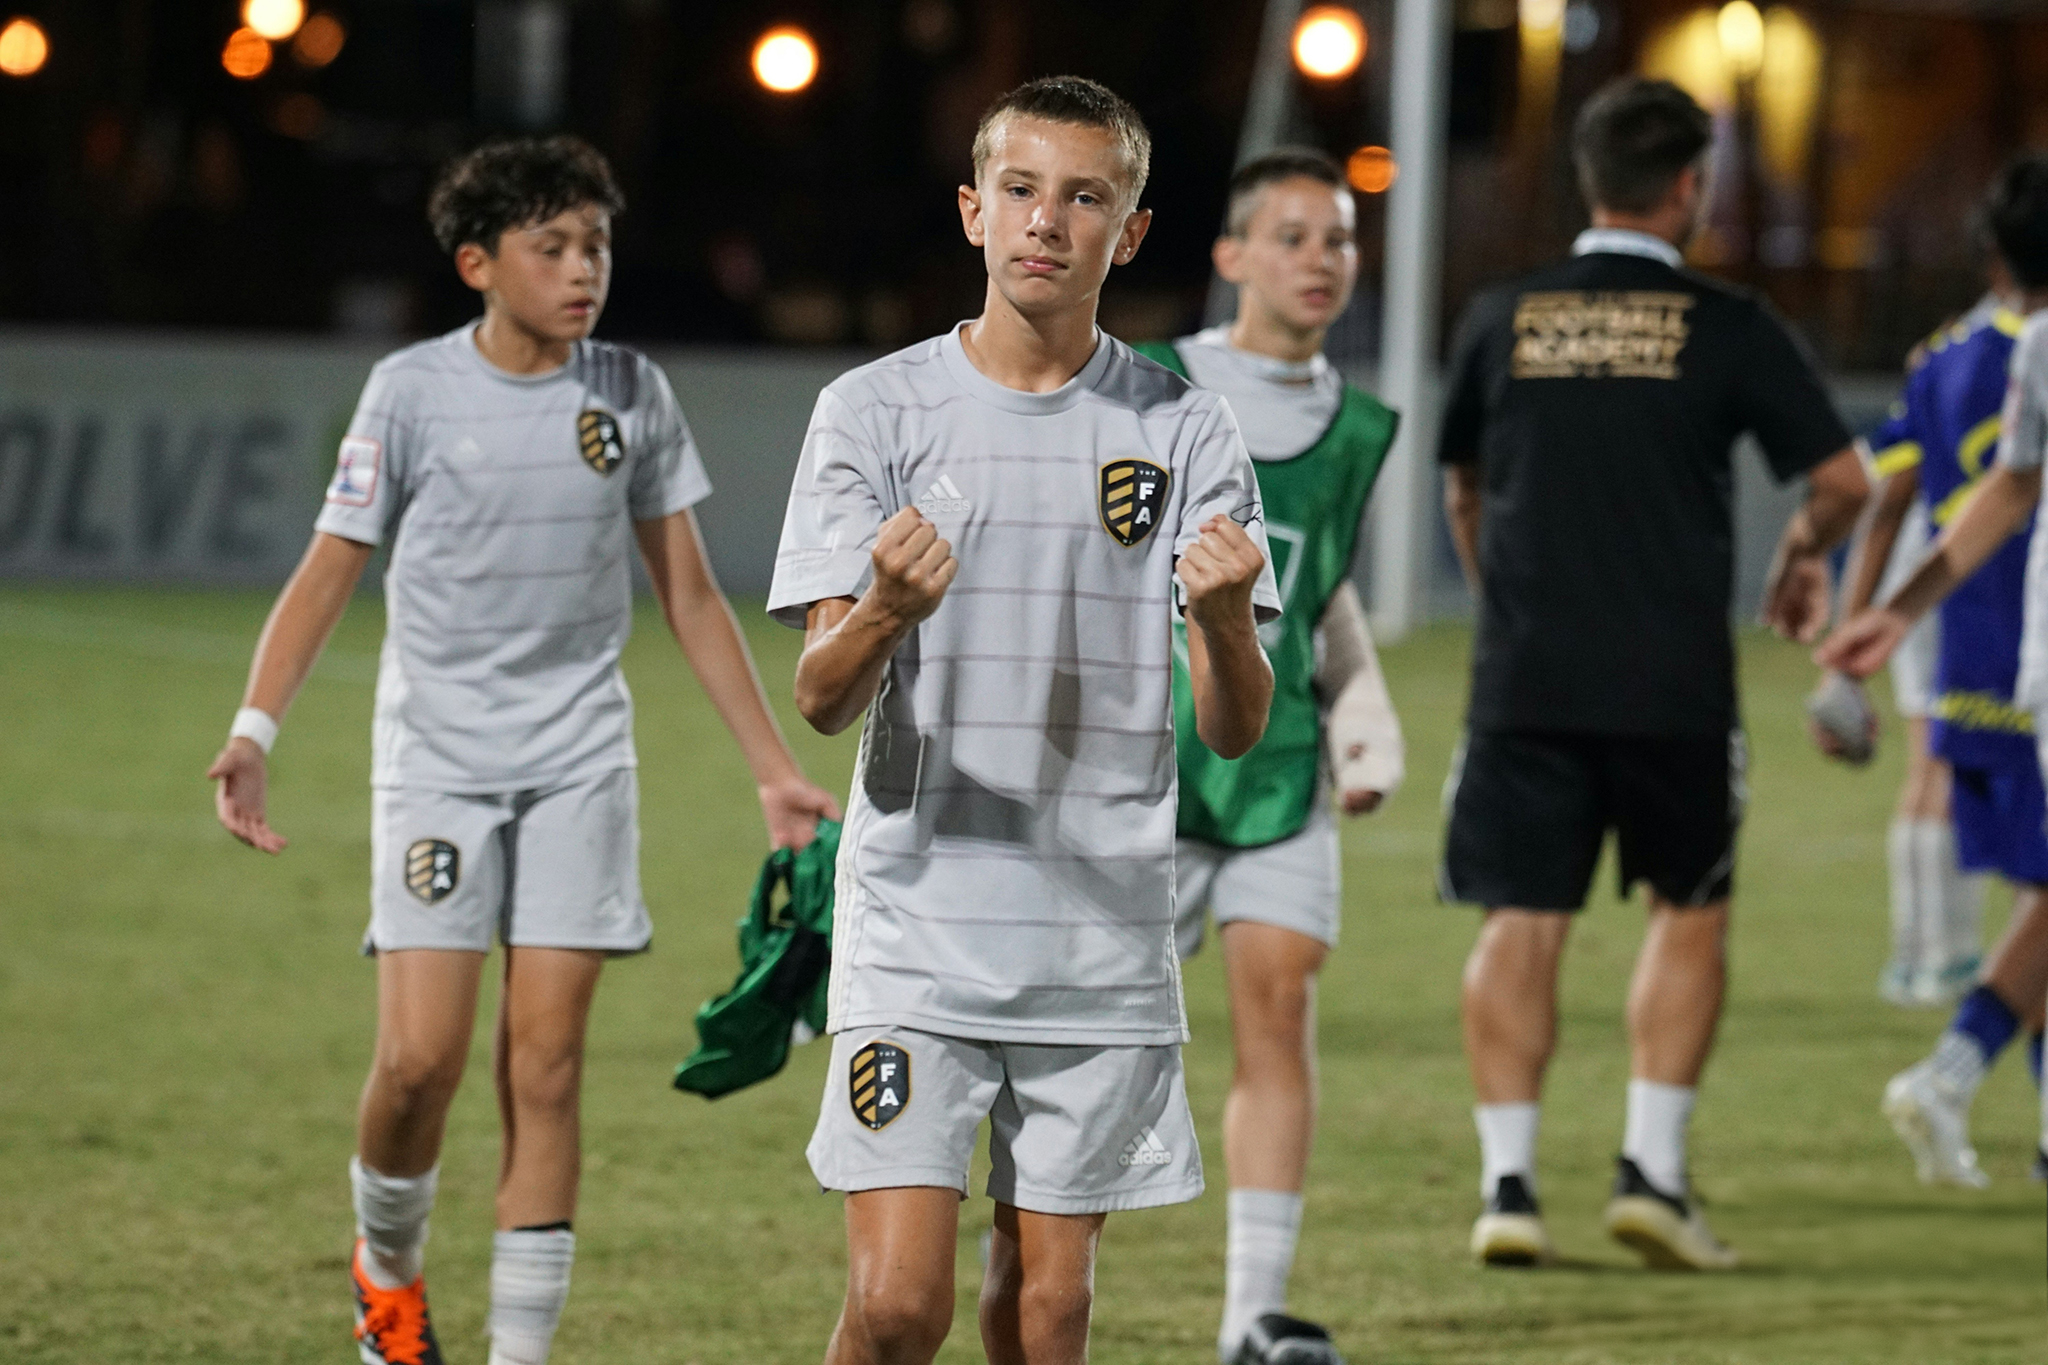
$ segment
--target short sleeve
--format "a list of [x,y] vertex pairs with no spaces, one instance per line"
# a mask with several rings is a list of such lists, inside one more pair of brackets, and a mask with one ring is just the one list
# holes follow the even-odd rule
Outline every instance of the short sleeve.
[[1449,369],[1446,376],[1446,396],[1436,455],[1440,464],[1452,465],[1470,463],[1478,460],[1485,419],[1486,388],[1484,366],[1487,333],[1486,320],[1494,311],[1483,296],[1470,305],[1456,332]]
[[2048,317],[2029,322],[2019,339],[2010,362],[2007,394],[2003,411],[1999,462],[2015,469],[2039,469],[2044,465],[2044,450],[2048,450]]
[[648,396],[642,427],[645,450],[634,457],[628,496],[629,515],[636,521],[658,520],[702,502],[711,493],[711,485],[689,429],[665,374],[651,362],[642,358],[642,381]]
[[811,604],[830,598],[862,595],[870,581],[872,552],[880,526],[892,511],[885,503],[885,461],[849,403],[830,387],[821,393],[806,434],[788,503],[768,601],[769,614],[786,625],[803,628]]
[[415,430],[403,374],[381,364],[370,375],[340,445],[335,469],[315,524],[315,530],[371,546],[383,543],[404,504],[405,483],[413,463]]
[[1738,414],[1743,428],[1755,434],[1777,479],[1783,483],[1801,475],[1851,444],[1851,439],[1806,350],[1777,316],[1758,303],[1750,306],[1746,343],[1734,358],[1737,379]]
[[1923,448],[1918,433],[1916,404],[1914,400],[1913,383],[1909,381],[1907,392],[1893,405],[1885,420],[1863,437],[1859,444],[1867,459],[1866,473],[1874,479],[1884,479],[1918,467],[1923,460]]
[[[1281,610],[1254,467],[1227,401],[1217,396],[1209,416],[1196,427],[1192,447],[1182,465],[1187,483],[1180,522],[1175,531],[1174,550],[1176,558],[1200,536],[1202,524],[1218,513],[1228,515],[1248,533],[1265,561],[1253,590],[1254,616],[1261,623],[1279,617]],[[1176,598],[1185,606],[1184,587],[1175,579]]]

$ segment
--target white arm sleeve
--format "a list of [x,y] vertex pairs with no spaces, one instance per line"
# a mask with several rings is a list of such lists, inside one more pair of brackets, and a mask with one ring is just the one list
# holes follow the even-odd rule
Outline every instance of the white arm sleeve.
[[1335,785],[1340,792],[1367,790],[1390,796],[1399,788],[1405,774],[1405,747],[1401,729],[1381,672],[1362,605],[1354,586],[1347,580],[1332,597],[1319,626],[1323,646],[1315,680],[1316,691],[1327,703],[1325,734]]

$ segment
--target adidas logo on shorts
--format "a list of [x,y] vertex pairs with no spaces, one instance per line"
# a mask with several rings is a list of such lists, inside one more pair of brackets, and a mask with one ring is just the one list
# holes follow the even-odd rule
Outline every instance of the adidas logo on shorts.
[[1161,1142],[1152,1128],[1146,1127],[1141,1130],[1140,1135],[1127,1144],[1118,1158],[1119,1165],[1124,1167],[1143,1166],[1164,1166],[1174,1162],[1174,1156]]
[[971,512],[973,503],[964,496],[948,476],[943,476],[922,494],[915,504],[919,511],[928,517]]

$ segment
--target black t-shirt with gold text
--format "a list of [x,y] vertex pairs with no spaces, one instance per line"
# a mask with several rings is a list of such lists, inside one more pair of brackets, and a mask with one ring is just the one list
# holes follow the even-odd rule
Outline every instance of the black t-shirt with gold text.
[[1476,729],[1671,735],[1723,733],[1737,721],[1730,611],[1734,572],[1732,446],[1744,431],[1755,434],[1777,479],[1789,482],[1851,442],[1804,349],[1775,314],[1747,292],[1645,256],[1594,251],[1480,295],[1467,310],[1454,347],[1439,457],[1446,464],[1478,463],[1481,483],[1480,600],[1469,722]]

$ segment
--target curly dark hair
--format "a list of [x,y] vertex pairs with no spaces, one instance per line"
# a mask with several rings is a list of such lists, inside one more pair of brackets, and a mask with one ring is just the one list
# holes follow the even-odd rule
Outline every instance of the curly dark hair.
[[462,244],[475,243],[494,255],[504,231],[541,222],[571,208],[594,204],[614,217],[625,210],[625,201],[606,158],[587,142],[570,134],[549,137],[493,140],[462,155],[444,166],[428,199],[427,216],[439,246],[452,255]]
[[2027,151],[2005,164],[1987,193],[1979,211],[1980,228],[2019,284],[2028,289],[2048,288],[2048,154]]

